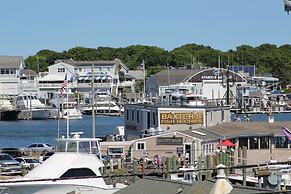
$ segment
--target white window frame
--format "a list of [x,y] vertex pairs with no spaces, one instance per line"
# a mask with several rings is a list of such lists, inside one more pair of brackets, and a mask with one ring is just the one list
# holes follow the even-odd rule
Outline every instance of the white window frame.
[[65,72],[65,68],[63,67],[58,67],[57,69],[58,73],[64,73]]
[[[146,150],[146,142],[136,142],[136,150]],[[140,144],[144,144],[144,149],[138,149],[138,145]]]

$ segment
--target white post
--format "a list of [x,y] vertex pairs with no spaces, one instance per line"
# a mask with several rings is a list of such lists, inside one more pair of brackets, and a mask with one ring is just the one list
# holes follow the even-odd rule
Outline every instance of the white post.
[[67,96],[66,94],[67,100],[67,138],[69,138],[69,120],[68,107],[68,97],[69,99],[68,90],[68,83],[67,85],[67,90],[66,88]]
[[91,87],[92,86],[91,90],[92,100],[92,137],[95,138],[96,136],[95,121],[95,106],[94,91],[94,64],[92,64],[92,68],[91,72],[92,80],[91,85],[92,83]]

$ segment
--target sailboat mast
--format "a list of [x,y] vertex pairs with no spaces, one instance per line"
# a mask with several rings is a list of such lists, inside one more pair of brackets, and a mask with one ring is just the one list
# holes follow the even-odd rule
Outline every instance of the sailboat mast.
[[92,88],[91,92],[92,92],[91,96],[92,94],[92,137],[94,138],[96,137],[95,130],[95,110],[94,105],[95,107],[94,96],[94,64],[92,64],[92,69],[91,73],[92,79],[91,84]]

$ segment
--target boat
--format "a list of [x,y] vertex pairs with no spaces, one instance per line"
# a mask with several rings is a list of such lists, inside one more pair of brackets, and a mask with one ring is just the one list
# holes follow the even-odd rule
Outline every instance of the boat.
[[[104,100],[106,101],[98,101],[93,104],[95,104],[94,108],[95,112],[95,114],[100,115],[108,115],[115,116],[119,116],[124,112],[121,112],[125,109],[119,107],[114,101],[108,100]],[[89,115],[93,114],[92,113],[92,108],[90,107],[84,107],[82,110],[83,113]]]
[[65,102],[63,105],[62,110],[60,112],[60,118],[67,119],[67,117],[70,119],[80,119],[84,118],[81,116],[83,115],[79,109],[77,107],[77,102],[73,101],[75,102],[70,101],[69,102]]
[[49,115],[49,111],[47,107],[34,95],[18,95],[16,99],[16,110],[19,110],[20,112],[18,116],[18,119],[48,119]]
[[111,185],[106,185],[99,169],[104,167],[104,165],[100,159],[96,155],[83,153],[77,153],[64,152],[60,153],[56,153],[28,173],[28,174],[21,178],[3,181],[0,181],[0,186],[8,190],[8,194],[63,194],[68,193],[97,194],[110,194],[115,192],[124,187],[123,185],[117,185],[115,188]]
[[82,117],[83,115],[78,107],[78,103],[70,98],[67,101],[67,97],[65,97],[61,100],[63,103],[58,102],[60,101],[59,97],[55,97],[49,101],[52,105],[54,108],[58,108],[61,109],[50,113],[52,114],[50,115],[54,115],[54,117],[58,117],[63,119],[67,119],[67,117],[70,119],[80,119],[84,118]]
[[15,179],[4,181],[0,181],[0,185],[8,191],[8,193],[19,194],[62,194],[66,193],[99,194],[111,194],[126,186],[122,184],[118,184],[114,187],[111,185],[106,185],[102,176],[100,170],[104,165],[101,159],[100,142],[101,139],[95,138],[80,138],[81,132],[74,132],[72,137],[62,137],[58,139],[57,152],[51,156],[41,164],[39,165],[22,178]]
[[16,120],[18,119],[18,115],[20,111],[16,110],[13,105],[11,101],[8,99],[4,98],[0,98],[0,120],[4,121],[11,120]]

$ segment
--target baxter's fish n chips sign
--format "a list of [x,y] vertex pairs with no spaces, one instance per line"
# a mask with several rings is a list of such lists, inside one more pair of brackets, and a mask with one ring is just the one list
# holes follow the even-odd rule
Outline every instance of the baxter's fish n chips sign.
[[191,112],[189,113],[160,113],[160,123],[161,125],[165,124],[169,125],[182,124],[190,124],[188,125],[197,124],[203,124],[203,113],[200,112],[196,113]]

